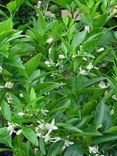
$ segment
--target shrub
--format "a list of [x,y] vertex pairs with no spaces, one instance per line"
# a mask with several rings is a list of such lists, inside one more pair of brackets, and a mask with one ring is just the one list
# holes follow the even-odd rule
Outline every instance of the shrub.
[[[1,105],[0,109],[1,113],[0,116],[1,120],[0,131],[0,143],[4,145],[4,147],[0,149],[1,152],[6,151],[11,151],[13,156],[41,156],[45,155],[50,156],[65,156],[116,155],[117,151],[116,144],[117,137],[116,114],[117,93],[116,88],[117,75],[116,68],[117,61],[116,57],[117,33],[115,23],[110,24],[115,14],[112,13],[112,9],[117,2],[113,0],[103,1],[90,0],[85,2],[76,0],[73,1],[69,0],[64,1],[60,0],[50,2],[48,1],[44,1],[36,6],[29,2],[27,3],[35,12],[30,24],[26,28],[24,25],[21,27],[17,25],[17,21],[13,22],[15,16],[14,11],[24,6],[16,5],[13,5],[23,1],[20,1],[15,0],[7,4],[7,7],[10,11],[10,17],[6,17],[7,19],[0,23],[0,97]],[[69,11],[69,15],[61,15],[62,10]]]

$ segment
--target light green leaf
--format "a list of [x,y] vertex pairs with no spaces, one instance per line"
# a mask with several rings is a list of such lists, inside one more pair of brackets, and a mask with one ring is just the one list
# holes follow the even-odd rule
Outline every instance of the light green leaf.
[[11,111],[9,106],[3,99],[1,106],[1,112],[4,118],[9,121],[11,120]]
[[51,147],[49,149],[48,155],[46,156],[57,156],[61,151],[64,144],[64,141],[59,141],[51,145]]
[[28,127],[24,127],[23,130],[23,134],[30,142],[36,146],[38,146],[38,140],[36,135],[33,129],[32,129]]

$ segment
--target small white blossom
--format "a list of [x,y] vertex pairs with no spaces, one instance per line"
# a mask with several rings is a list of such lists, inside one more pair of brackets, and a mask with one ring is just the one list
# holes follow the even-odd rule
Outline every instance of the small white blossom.
[[0,110],[1,112],[1,108],[0,106]]
[[49,111],[47,110],[45,110],[41,109],[41,113],[46,116]]
[[97,154],[98,152],[98,147],[89,147],[89,153],[93,154]]
[[42,136],[43,139],[44,137],[44,141],[47,142],[51,140],[51,138],[48,132],[45,136]]
[[50,134],[53,130],[57,130],[58,128],[59,127],[55,126],[55,119],[53,119],[51,123],[47,123],[46,122],[45,127],[49,132]]
[[16,135],[20,135],[22,133],[22,129],[21,129],[17,131],[16,130]]
[[9,94],[10,93],[6,93],[7,102],[12,104],[13,103],[13,99],[12,98]]
[[51,138],[51,142],[55,142],[54,143],[59,141],[63,139],[60,137],[53,137],[55,138]]
[[105,50],[104,47],[101,47],[100,50],[99,48],[97,52],[103,52]]
[[94,67],[92,63],[89,63],[86,68],[86,69],[90,70]]
[[0,68],[0,74],[2,74],[3,69],[1,65]]
[[75,143],[68,140],[65,140],[64,145],[62,148],[62,152],[63,151],[67,148],[65,147],[69,147],[69,146],[74,144]]
[[19,97],[23,98],[25,96],[21,93],[20,92]]
[[76,58],[76,55],[73,54],[72,57],[73,59]]
[[87,73],[84,69],[80,68],[80,70],[79,74],[83,75],[87,75]]
[[16,124],[11,124],[13,123],[8,122],[8,126],[7,129],[10,134],[11,136],[15,130]]
[[7,88],[11,89],[12,88],[14,84],[11,82],[6,82],[4,87]]
[[18,115],[20,117],[22,117],[26,114],[23,112],[19,112]]
[[34,153],[36,154],[39,150],[39,148],[34,148]]
[[[79,46],[81,50],[83,47],[82,45]],[[78,52],[79,54],[79,51]]]
[[51,53],[52,49],[53,48],[49,48],[49,55]]
[[81,58],[85,61],[87,61],[87,58],[85,57]]
[[111,116],[112,115],[115,113],[113,108],[110,112]]
[[117,101],[117,99],[116,95],[112,95],[112,99],[116,101]]
[[52,43],[54,39],[52,37],[48,39],[47,38],[46,43],[51,44]]
[[85,31],[89,33],[90,32],[90,28],[87,24],[84,29],[85,29]]
[[102,80],[99,84],[99,87],[102,89],[108,88],[108,84],[107,86],[106,83],[103,81]]
[[65,57],[65,56],[61,54],[57,57],[60,59],[64,59]]
[[38,1],[36,7],[36,8],[40,8],[42,2],[40,1]]
[[51,67],[51,63],[49,61],[45,61],[45,65],[48,65],[46,66]]

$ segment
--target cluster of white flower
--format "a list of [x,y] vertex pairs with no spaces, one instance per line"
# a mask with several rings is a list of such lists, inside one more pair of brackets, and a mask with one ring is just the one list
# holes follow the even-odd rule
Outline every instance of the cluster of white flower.
[[6,88],[10,89],[13,88],[14,83],[10,82],[6,82],[4,86],[2,86],[0,85],[1,90],[2,88]]
[[8,126],[7,129],[10,135],[12,135],[14,132],[16,135],[20,135],[22,133],[22,129],[20,129],[16,131],[15,128],[16,128],[20,125],[16,123],[12,123],[8,122]]
[[100,81],[99,86],[101,89],[105,89],[109,87],[109,84],[107,84],[103,81]]
[[45,61],[45,66],[46,64],[49,68],[50,67],[54,65],[53,61]]
[[93,68],[94,68],[93,64],[91,63],[93,62],[89,63],[86,67],[86,71],[84,68],[83,70],[81,66],[79,69],[80,69],[79,74],[84,75],[88,75],[88,72]]
[[64,144],[62,150],[65,150],[66,147],[70,147],[69,146],[74,144],[75,143],[68,140],[66,140],[58,136],[54,137],[50,137],[52,136],[50,135],[52,131],[57,130],[58,130],[58,128],[55,124],[55,119],[53,119],[51,123],[46,123],[42,120],[43,121],[37,121],[39,125],[37,126],[39,127],[35,127],[35,131],[37,136],[40,137],[42,137],[43,138],[45,142],[53,142],[54,143],[58,141],[63,140],[64,142]]
[[53,131],[58,129],[57,125],[56,127],[55,124],[55,119],[53,119],[51,123],[46,123],[43,121],[38,121],[39,124],[38,127],[35,128],[36,134],[39,138],[40,137],[44,138],[45,142],[51,141],[50,133]]

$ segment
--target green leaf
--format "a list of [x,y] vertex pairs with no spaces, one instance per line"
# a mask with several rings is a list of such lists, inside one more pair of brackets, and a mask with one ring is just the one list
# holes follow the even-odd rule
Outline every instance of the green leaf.
[[76,48],[82,43],[86,36],[86,31],[81,31],[83,32],[78,32],[74,37],[72,42],[73,46],[74,44]]
[[75,144],[76,145],[73,145],[69,147],[65,150],[65,152],[63,156],[83,156],[84,154],[84,149],[83,151],[82,147],[79,146]]
[[63,0],[65,1],[61,0],[52,0],[53,2],[61,6],[62,7],[66,7],[66,6],[71,4],[72,0]]
[[36,94],[34,88],[31,88],[30,95],[30,101],[32,101],[36,99]]
[[105,112],[105,104],[104,103],[100,103],[97,107],[95,115],[95,121],[96,129],[100,128],[102,126],[104,118]]
[[29,77],[32,73],[33,75],[34,70],[35,71],[39,64],[41,59],[41,54],[38,54],[36,55],[30,59],[28,61],[25,65],[26,71]]
[[9,2],[7,5],[7,8],[11,11],[15,11],[17,9],[17,5],[16,1],[11,1],[13,2]]
[[24,65],[22,63],[20,56],[16,56],[14,57],[9,59],[5,61],[5,64],[11,66],[21,69],[25,69]]
[[64,141],[59,141],[51,145],[51,147],[49,149],[48,155],[46,156],[57,156],[61,151],[64,144]]
[[46,154],[45,144],[43,138],[40,138],[39,141],[40,150],[45,156]]
[[24,127],[23,130],[23,134],[30,142],[36,146],[38,146],[38,140],[34,130],[28,127]]
[[7,31],[11,31],[13,28],[13,23],[11,18],[10,18],[5,21],[4,22],[0,22],[0,34]]
[[50,91],[63,85],[65,84],[61,83],[49,82],[48,82],[44,82],[46,83],[42,83],[36,86],[35,89],[40,90],[40,94],[46,93]]
[[82,136],[83,132],[83,131],[78,128],[75,127],[71,125],[64,123],[57,123],[57,126],[60,127],[61,127],[71,132],[73,132],[77,134],[81,134]]
[[5,128],[0,128],[0,143],[4,144],[10,147],[12,147],[11,142],[11,135],[10,137],[8,130],[7,132],[7,127],[3,127]]
[[96,144],[105,143],[103,142],[107,143],[105,142],[117,140],[117,134],[116,133],[114,134],[105,134],[102,136],[97,137],[94,139],[93,139],[92,143]]
[[114,126],[110,128],[105,132],[108,133],[117,133],[117,126]]
[[11,111],[9,106],[3,99],[1,106],[1,112],[4,118],[9,121],[11,120]]

